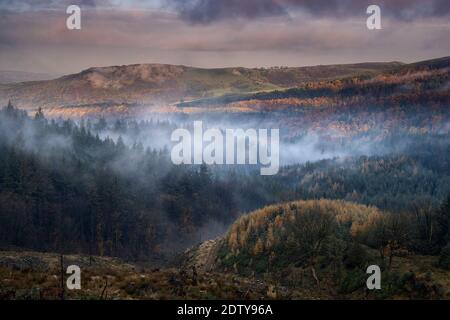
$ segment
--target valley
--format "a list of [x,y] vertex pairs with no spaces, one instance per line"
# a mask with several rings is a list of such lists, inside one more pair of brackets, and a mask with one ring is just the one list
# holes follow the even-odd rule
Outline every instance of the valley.
[[[0,186],[0,299],[60,299],[58,256],[63,255],[67,262],[80,264],[84,281],[83,290],[66,292],[68,299],[450,299],[449,210],[450,171],[449,57],[415,63],[373,63],[295,68],[248,69],[242,68],[205,69],[168,65],[137,65],[94,68],[53,80],[0,84]],[[200,120],[206,129],[279,129],[280,170],[273,176],[261,176],[259,165],[198,163],[179,165],[170,160],[171,134],[181,128],[195,134],[195,125]],[[383,281],[382,290],[370,291],[365,287],[367,265],[380,265]]]

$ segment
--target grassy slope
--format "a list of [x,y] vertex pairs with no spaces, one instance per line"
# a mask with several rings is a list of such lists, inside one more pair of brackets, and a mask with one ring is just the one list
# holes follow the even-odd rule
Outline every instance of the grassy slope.
[[336,65],[293,68],[280,68],[260,69],[236,68],[205,69],[181,66],[163,65],[141,65],[119,66],[100,68],[92,68],[73,75],[65,76],[54,80],[29,82],[0,86],[0,104],[6,104],[10,98],[19,108],[35,109],[39,107],[75,106],[86,104],[96,104],[108,102],[121,103],[150,103],[156,101],[164,101],[168,103],[210,97],[218,97],[228,94],[240,94],[276,90],[295,87],[302,83],[310,81],[327,80],[365,74],[369,75],[399,66],[399,63],[369,63],[365,64]]
[[445,57],[409,64],[403,64],[394,62],[384,64],[370,63],[355,65],[346,65],[324,66],[270,70],[263,71],[266,80],[278,85],[279,87],[272,90],[261,90],[253,92],[249,91],[245,92],[229,91],[218,97],[214,96],[203,97],[189,103],[180,105],[186,107],[218,105],[225,105],[231,102],[245,101],[251,99],[258,100],[262,100],[266,99],[266,93],[271,94],[276,91],[276,95],[278,99],[292,97],[293,93],[291,89],[301,88],[306,84],[337,80],[352,82],[354,78],[359,79],[362,83],[371,79],[375,81],[383,81],[380,79],[387,78],[392,79],[393,76],[403,76],[403,81],[405,86],[410,86],[414,83],[407,83],[415,78],[419,79],[424,76],[423,71],[435,69],[441,69],[442,72],[447,72],[450,67],[450,57]]

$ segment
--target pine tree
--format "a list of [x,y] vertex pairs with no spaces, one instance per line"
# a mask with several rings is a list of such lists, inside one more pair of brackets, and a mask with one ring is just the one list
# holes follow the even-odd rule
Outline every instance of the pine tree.
[[45,117],[43,111],[41,107],[39,107],[37,112],[35,114],[34,119],[39,121],[44,120],[45,120]]

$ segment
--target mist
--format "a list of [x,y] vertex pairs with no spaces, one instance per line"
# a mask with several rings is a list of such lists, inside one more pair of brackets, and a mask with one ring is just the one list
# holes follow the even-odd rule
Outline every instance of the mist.
[[[151,259],[161,262],[192,245],[223,235],[236,218],[254,209],[283,201],[323,197],[336,198],[378,206],[383,209],[404,210],[406,205],[420,199],[436,202],[443,198],[450,185],[448,167],[449,135],[437,132],[411,133],[406,127],[391,131],[376,127],[360,132],[350,132],[346,136],[334,129],[309,127],[291,127],[282,121],[284,115],[268,117],[262,114],[153,115],[139,119],[128,117],[105,119],[84,118],[76,120],[48,119],[41,112],[31,117],[11,106],[1,111],[0,122],[0,146],[4,152],[0,159],[4,171],[0,176],[3,187],[5,205],[14,200],[8,194],[21,194],[32,199],[38,195],[35,190],[44,189],[47,196],[39,195],[18,217],[26,216],[35,211],[42,212],[41,202],[47,203],[44,216],[37,218],[36,226],[48,224],[52,219],[60,223],[47,225],[58,238],[43,244],[34,240],[49,235],[37,229],[19,235],[20,245],[41,250],[65,250],[69,252],[91,252],[135,259]],[[193,124],[200,116],[205,129],[215,128],[223,131],[228,128],[251,129],[280,129],[280,171],[275,176],[260,176],[260,165],[174,165],[169,156],[174,144],[170,139],[171,133],[178,128],[192,129]],[[381,183],[376,179],[397,179],[379,193],[373,194],[371,190]],[[393,167],[380,177],[377,168]],[[395,198],[395,201],[385,202],[387,196]],[[17,216],[17,208],[10,213]],[[353,181],[364,181],[355,186]],[[12,238],[4,241],[16,243]],[[9,214],[6,206],[3,214]]]

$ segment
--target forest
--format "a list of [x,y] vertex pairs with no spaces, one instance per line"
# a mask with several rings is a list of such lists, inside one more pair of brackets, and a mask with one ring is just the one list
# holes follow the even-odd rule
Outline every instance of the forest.
[[[264,206],[284,201],[330,198],[344,200],[374,206],[391,213],[435,212],[447,196],[450,186],[450,150],[446,134],[397,132],[386,136],[378,144],[385,152],[371,155],[349,154],[344,157],[324,156],[323,160],[285,165],[276,176],[260,177],[258,168],[234,166],[230,167],[198,165],[176,166],[171,163],[167,146],[151,147],[140,138],[169,132],[176,125],[168,121],[116,121],[110,124],[103,119],[77,122],[70,120],[47,120],[41,109],[32,117],[10,104],[0,111],[0,244],[2,248],[121,257],[133,261],[152,260],[161,264],[192,245],[223,234],[234,221],[243,214]],[[322,153],[334,145],[321,145]],[[352,145],[353,136],[346,143]]]

